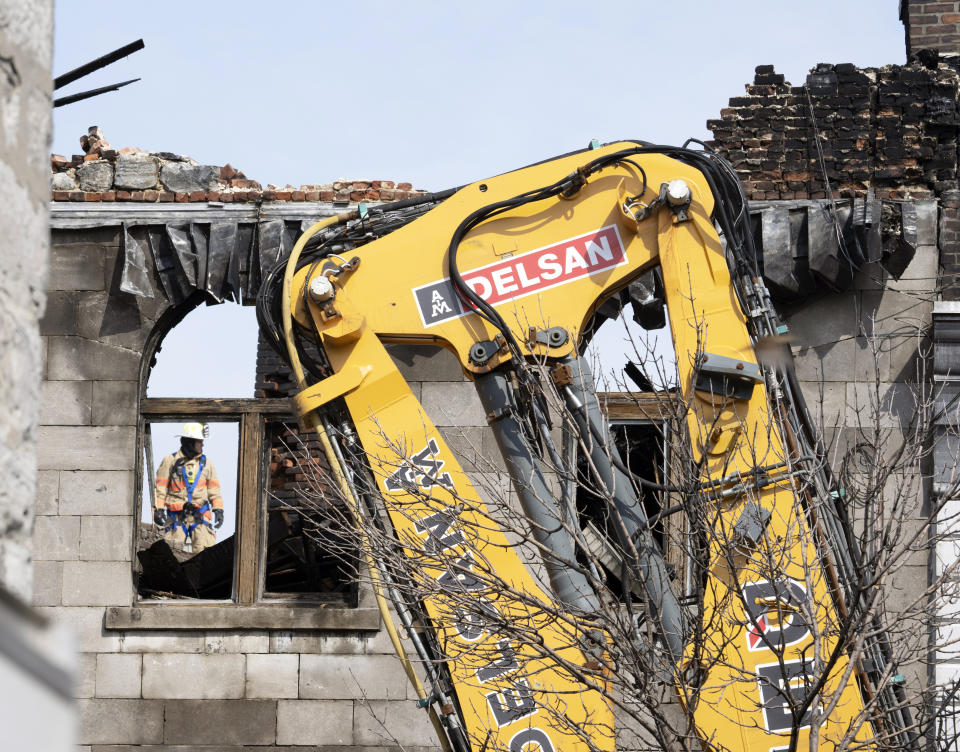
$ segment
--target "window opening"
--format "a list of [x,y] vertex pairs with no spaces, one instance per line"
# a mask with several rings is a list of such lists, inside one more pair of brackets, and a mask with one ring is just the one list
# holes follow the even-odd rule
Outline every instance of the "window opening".
[[248,398],[252,396],[255,382],[258,330],[254,308],[225,303],[217,305],[201,305],[190,311],[180,322],[166,333],[156,351],[156,362],[151,370],[147,386],[146,396],[152,398]]
[[296,423],[274,421],[267,424],[265,449],[268,453],[268,485],[265,501],[264,598],[307,598],[313,600],[355,602],[357,593],[356,547],[346,507],[331,483],[319,440],[315,433],[301,431]]
[[[208,421],[197,415],[185,415],[177,420],[145,422],[142,433],[143,467],[137,550],[138,591],[141,598],[183,598],[230,599],[233,593],[238,487],[239,424],[234,421]],[[191,444],[205,433],[207,437],[202,440],[202,454],[191,457]],[[184,434],[187,444],[185,453],[182,445]]]
[[[633,475],[662,485],[667,474],[668,463],[665,448],[667,444],[664,423],[645,419],[619,419],[608,421],[614,445],[611,449],[617,451],[622,462]],[[597,493],[596,481],[581,450],[578,460],[578,480],[576,494],[576,503],[582,526],[587,528],[588,545],[596,540],[596,553],[606,572],[608,584],[615,593],[622,593],[621,580],[622,573],[618,565],[620,548],[606,500]],[[670,535],[667,529],[667,521],[658,517],[663,508],[661,498],[653,491],[643,488],[639,494],[647,520],[655,520],[652,529],[654,538],[670,560]]]

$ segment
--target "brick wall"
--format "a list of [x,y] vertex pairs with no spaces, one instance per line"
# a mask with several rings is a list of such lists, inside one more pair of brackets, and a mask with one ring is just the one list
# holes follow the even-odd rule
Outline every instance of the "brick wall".
[[99,127],[93,125],[80,141],[84,152],[67,157],[53,154],[50,159],[50,187],[53,201],[88,202],[194,203],[201,202],[239,203],[250,202],[329,202],[392,201],[406,199],[421,193],[409,183],[383,180],[340,180],[329,183],[294,186],[262,185],[230,165],[203,165],[188,157],[167,152],[148,152],[135,147],[115,149],[106,141]]
[[859,69],[851,64],[818,64],[803,86],[793,86],[770,66],[758,66],[753,83],[746,86],[745,95],[732,97],[719,118],[706,121],[714,136],[713,145],[731,161],[752,200],[827,198],[828,186],[834,197],[863,197],[870,191],[879,198],[930,198],[957,187],[957,130],[960,123],[957,106],[960,77],[954,67],[944,64],[931,68],[918,64]]
[[947,53],[951,52],[955,53],[960,52],[960,2],[941,2],[917,0],[901,0],[900,15],[905,27],[907,57],[922,49],[931,48]]

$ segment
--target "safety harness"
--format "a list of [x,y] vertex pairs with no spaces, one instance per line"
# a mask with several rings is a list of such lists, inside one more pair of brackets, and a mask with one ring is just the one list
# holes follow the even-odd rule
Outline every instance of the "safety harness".
[[[171,471],[171,478],[179,470],[180,475],[187,492],[187,500],[182,509],[177,511],[168,511],[171,521],[170,525],[166,528],[166,532],[175,532],[178,527],[184,531],[185,539],[185,550],[192,547],[192,532],[201,524],[206,525],[213,531],[213,524],[204,518],[205,513],[211,509],[209,501],[199,508],[193,507],[192,499],[194,491],[202,475],[206,461],[205,455],[199,455],[199,467],[192,483],[188,479],[185,465],[186,461],[183,457],[176,460]],[[186,521],[186,516],[189,511],[193,515],[194,521],[188,525]]]

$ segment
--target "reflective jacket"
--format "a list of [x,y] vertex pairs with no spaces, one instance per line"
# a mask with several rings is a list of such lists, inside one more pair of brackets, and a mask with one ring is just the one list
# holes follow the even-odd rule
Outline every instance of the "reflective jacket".
[[[187,484],[196,480],[193,490],[192,501],[194,506],[201,507],[208,502],[213,509],[223,508],[220,486],[213,463],[207,458],[197,480],[197,473],[200,467],[200,457],[188,459],[179,451],[165,457],[157,471],[155,483],[156,492],[155,506],[174,512],[181,511],[188,498]],[[212,513],[208,511],[203,515],[207,518],[212,518]]]

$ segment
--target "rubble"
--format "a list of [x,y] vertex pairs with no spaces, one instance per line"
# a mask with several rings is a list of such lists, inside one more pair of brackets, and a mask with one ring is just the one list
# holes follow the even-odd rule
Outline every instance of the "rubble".
[[353,203],[403,200],[425,193],[406,182],[379,180],[338,180],[331,183],[292,186],[262,185],[229,164],[222,166],[201,164],[187,156],[166,151],[146,152],[138,148],[128,147],[118,150],[111,146],[98,126],[91,126],[79,142],[84,153],[70,156],[51,155],[51,188],[53,200],[87,202],[108,201],[161,202],[321,202]]

